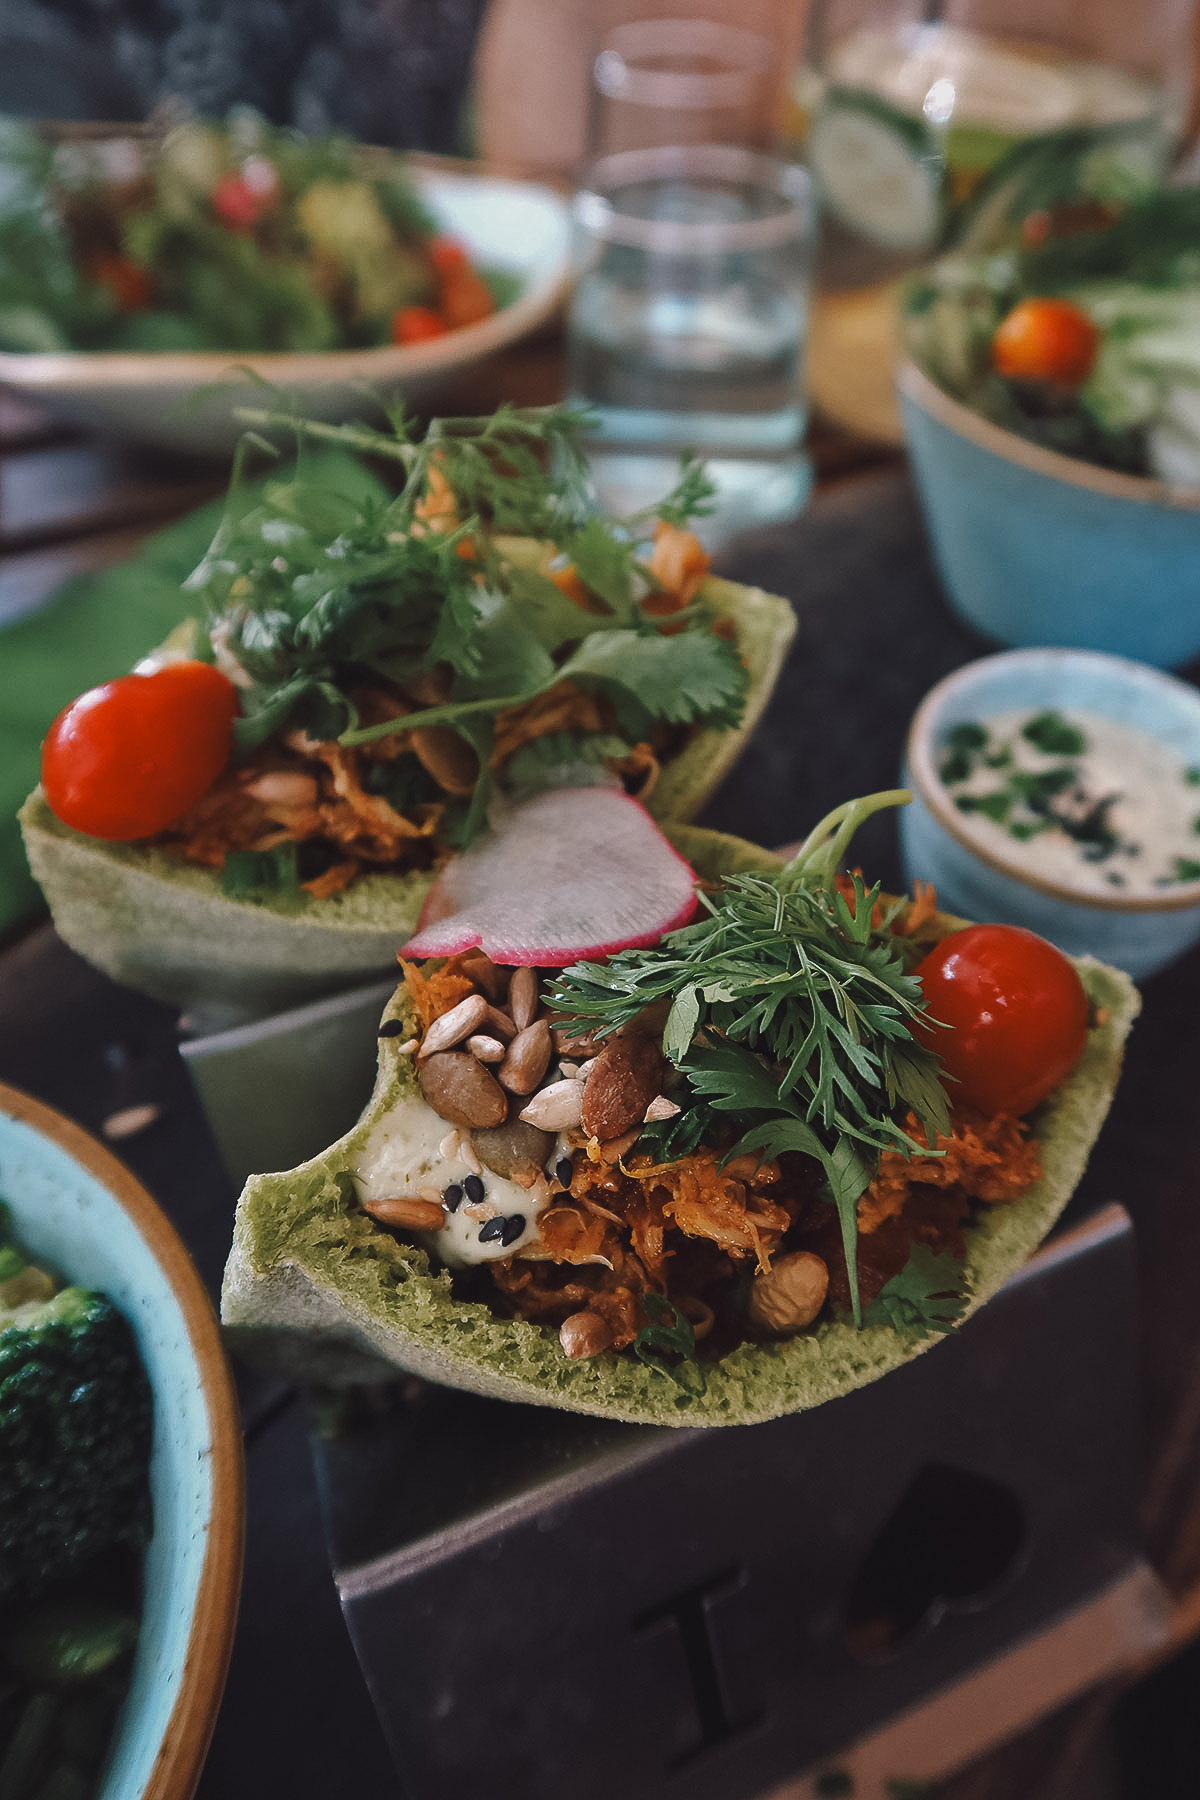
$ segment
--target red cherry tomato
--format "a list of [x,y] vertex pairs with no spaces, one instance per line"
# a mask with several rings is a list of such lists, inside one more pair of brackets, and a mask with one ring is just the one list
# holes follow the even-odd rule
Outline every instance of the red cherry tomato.
[[127,841],[153,835],[195,805],[225,767],[231,750],[231,728],[238,711],[237,689],[212,665],[189,661],[171,664],[152,673],[125,676],[83,693],[57,717],[42,746],[42,782],[48,804],[60,820],[85,834],[109,841]]
[[1088,1030],[1088,1000],[1078,974],[1065,956],[1046,940],[1022,928],[995,924],[972,926],[945,938],[916,969],[930,1016],[952,1029],[918,1028],[921,1041],[936,1050],[954,1081],[946,1084],[952,1100],[963,1099],[988,1114],[1023,1115],[1053,1090],[1079,1059],[1085,1047]]
[[1038,298],[1025,300],[1012,309],[997,329],[992,339],[992,360],[997,372],[1009,379],[1051,382],[1069,389],[1081,385],[1093,367],[1100,344],[1100,333],[1088,315],[1078,307],[1064,300]]
[[230,171],[221,176],[212,191],[210,199],[213,212],[228,228],[242,234],[250,234],[265,213],[272,209],[279,195],[279,177],[274,167],[266,158],[256,156],[247,158],[239,171]]
[[439,313],[429,308],[417,306],[409,306],[396,311],[392,321],[392,341],[398,344],[411,344],[431,340],[446,334],[448,326]]

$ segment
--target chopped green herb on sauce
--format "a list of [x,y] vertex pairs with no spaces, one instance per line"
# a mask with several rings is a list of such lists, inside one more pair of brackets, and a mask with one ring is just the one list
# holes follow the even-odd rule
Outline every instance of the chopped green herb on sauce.
[[1185,790],[1200,784],[1200,768],[1184,765],[1178,755],[1152,735],[1101,717],[1048,710],[1032,713],[1013,711],[981,721],[960,722],[946,734],[938,764],[939,775],[971,830],[989,839],[1000,836],[1029,850],[1028,865],[1042,876],[1100,892],[1115,888],[1137,893],[1200,879],[1200,860],[1182,853],[1200,832],[1200,820]]

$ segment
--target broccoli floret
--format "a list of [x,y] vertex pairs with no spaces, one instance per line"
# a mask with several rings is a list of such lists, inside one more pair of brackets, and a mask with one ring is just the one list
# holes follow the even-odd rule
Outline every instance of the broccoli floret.
[[152,1419],[152,1393],[129,1325],[104,1295],[73,1286],[47,1299],[25,1301],[6,1314],[0,1309],[0,1602],[36,1595],[79,1570],[100,1552],[119,1545],[141,1546],[148,1538],[150,1517],[148,1474]]

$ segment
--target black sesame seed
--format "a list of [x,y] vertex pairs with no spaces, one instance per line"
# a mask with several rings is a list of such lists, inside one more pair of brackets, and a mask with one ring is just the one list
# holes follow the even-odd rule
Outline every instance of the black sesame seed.
[[522,1235],[526,1223],[525,1216],[521,1214],[507,1216],[502,1222],[503,1227],[500,1237],[502,1244],[507,1246],[513,1243]]
[[509,1221],[502,1217],[496,1217],[486,1222],[482,1227],[479,1234],[479,1242],[485,1243],[503,1240]]
[[379,1038],[392,1038],[402,1035],[405,1029],[403,1021],[394,1019],[386,1021],[381,1025],[377,1034]]
[[458,1184],[449,1184],[443,1192],[443,1208],[449,1212],[456,1212],[463,1198],[463,1187]]
[[573,1165],[570,1158],[561,1157],[556,1164],[555,1175],[560,1185],[564,1188],[569,1188],[573,1179]]
[[466,1177],[463,1186],[468,1200],[473,1204],[479,1204],[484,1198],[485,1191],[483,1182],[479,1176],[472,1174]]

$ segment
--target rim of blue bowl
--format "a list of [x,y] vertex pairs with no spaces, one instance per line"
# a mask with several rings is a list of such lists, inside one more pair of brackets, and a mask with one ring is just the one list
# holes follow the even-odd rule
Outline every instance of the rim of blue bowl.
[[1011,859],[982,846],[964,831],[960,815],[937,773],[934,755],[934,719],[947,696],[970,686],[977,671],[1003,664],[1009,666],[1043,666],[1048,662],[1100,665],[1113,672],[1125,672],[1143,686],[1157,687],[1190,700],[1200,717],[1200,691],[1149,665],[1101,652],[1062,648],[1035,647],[1006,651],[965,664],[937,683],[925,696],[911,719],[906,742],[906,763],[910,785],[939,824],[967,853],[995,872],[1052,899],[1104,913],[1133,915],[1185,911],[1200,906],[1200,880],[1177,886],[1169,894],[1138,896],[1096,894],[1045,879],[1031,872],[1015,854]]
[[19,1089],[0,1083],[0,1113],[31,1129],[76,1162],[122,1208],[171,1287],[184,1322],[209,1418],[211,1479],[214,1502],[175,1703],[144,1784],[126,1800],[189,1800],[200,1778],[221,1701],[232,1648],[243,1562],[245,1477],[240,1414],[234,1383],[213,1304],[189,1253],[169,1218],[121,1161],[74,1121]]
[[1149,477],[1125,474],[1044,448],[993,423],[948,395],[915,363],[906,359],[898,367],[896,379],[900,393],[938,422],[979,447],[1039,475],[1108,497],[1182,511],[1200,511],[1200,487],[1171,483]]

